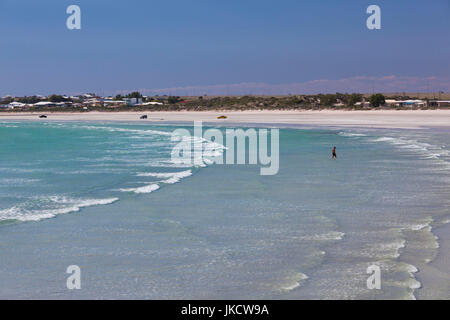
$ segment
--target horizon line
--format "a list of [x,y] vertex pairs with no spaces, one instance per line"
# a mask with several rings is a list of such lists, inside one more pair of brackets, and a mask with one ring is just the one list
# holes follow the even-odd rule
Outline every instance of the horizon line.
[[88,93],[95,93],[101,96],[112,96],[137,91],[146,96],[166,95],[171,96],[239,96],[248,95],[271,96],[308,95],[346,93],[371,94],[376,93],[385,93],[389,94],[396,93],[445,93],[450,92],[450,77],[425,76],[427,77],[390,75],[380,76],[360,76],[362,75],[337,79],[322,79],[280,84],[274,84],[263,82],[243,82],[226,84],[204,85],[193,85],[159,88],[147,88],[143,87],[139,88],[114,90],[105,90],[101,88],[94,89],[58,90],[47,94],[37,93],[29,95],[17,94],[2,94],[2,96],[37,96],[41,95],[46,96],[60,92],[65,95],[73,96]]

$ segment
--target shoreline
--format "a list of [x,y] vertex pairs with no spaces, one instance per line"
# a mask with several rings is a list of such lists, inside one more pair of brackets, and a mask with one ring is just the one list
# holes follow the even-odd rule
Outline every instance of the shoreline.
[[[262,124],[302,125],[348,127],[375,128],[418,129],[430,127],[450,128],[450,110],[381,110],[359,111],[328,110],[312,111],[166,111],[144,112],[140,111],[120,112],[100,112],[96,111],[75,113],[63,112],[56,112],[0,113],[0,121],[5,120],[77,121],[136,121],[144,123],[178,122],[183,123],[197,121],[219,124],[236,123]],[[139,117],[145,114],[149,115],[147,120],[140,120]],[[43,113],[49,117],[43,120],[37,117]],[[216,119],[222,115],[229,117],[224,120]]]
[[422,283],[426,283],[416,293],[416,297],[420,300],[427,300],[434,299],[438,294],[442,297],[449,297],[450,287],[450,267],[449,269],[450,256],[449,252],[450,246],[450,223],[445,223],[431,230],[432,234],[437,237],[438,248],[437,249],[437,255],[433,260],[426,264],[423,268],[419,269],[416,278]]

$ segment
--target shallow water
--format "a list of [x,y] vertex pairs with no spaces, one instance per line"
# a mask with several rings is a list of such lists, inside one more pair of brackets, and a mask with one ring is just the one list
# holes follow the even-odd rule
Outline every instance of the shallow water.
[[[280,172],[274,176],[260,176],[258,166],[211,165],[200,167],[171,163],[170,154],[175,142],[170,141],[170,134],[177,126],[86,122],[0,122],[0,284],[0,298],[56,298],[241,299],[265,298],[270,299],[412,299],[425,292],[427,298],[450,298],[450,293],[441,281],[433,281],[433,262],[440,258],[439,241],[432,231],[450,221],[449,199],[450,183],[450,132],[435,130],[280,129]],[[74,292],[66,289],[66,267],[75,264],[82,269],[82,289]],[[368,290],[366,268],[375,263],[382,269],[382,290]],[[440,279],[447,279],[450,267],[439,262]],[[329,159],[332,145],[337,145],[338,161]],[[203,147],[211,151],[209,143],[202,140]]]

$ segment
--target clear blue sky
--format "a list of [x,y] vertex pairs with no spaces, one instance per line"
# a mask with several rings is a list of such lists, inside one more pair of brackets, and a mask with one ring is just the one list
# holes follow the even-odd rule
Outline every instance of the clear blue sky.
[[[20,95],[93,92],[111,94],[124,90],[168,88],[178,94],[176,87],[191,87],[194,94],[208,91],[207,86],[226,85],[231,94],[242,83],[263,83],[272,91],[300,83],[309,88],[311,80],[325,80],[320,90],[333,92],[339,80],[350,82],[356,89],[382,85],[386,76],[394,76],[397,83],[388,88],[416,89],[418,83],[449,91],[450,61],[450,0],[390,0],[386,1],[332,0],[228,0],[224,1],[208,0],[140,0],[0,0],[0,96],[8,94]],[[366,28],[366,8],[371,4],[378,4],[382,10],[382,30],[372,32]],[[82,31],[69,31],[66,27],[66,8],[72,4],[80,5],[82,12]],[[374,78],[361,87],[354,83],[359,76]]]

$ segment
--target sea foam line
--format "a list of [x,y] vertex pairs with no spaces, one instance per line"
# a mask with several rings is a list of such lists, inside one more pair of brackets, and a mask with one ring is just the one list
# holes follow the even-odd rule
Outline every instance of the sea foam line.
[[366,135],[361,133],[357,133],[347,132],[343,131],[345,132],[339,132],[338,135],[346,137],[364,137],[368,135]]
[[324,234],[319,234],[307,236],[303,236],[297,237],[296,238],[300,240],[311,241],[333,241],[342,240],[346,234],[342,232],[332,231],[331,232]]
[[417,152],[421,154],[427,158],[434,159],[439,159],[444,156],[450,156],[450,151],[445,149],[446,148],[442,147],[423,142],[420,142],[416,140],[411,140],[402,138],[388,137],[384,136],[370,140],[373,142],[384,142],[396,146],[401,149],[411,150]]
[[178,182],[182,179],[188,177],[192,175],[192,171],[191,170],[187,170],[187,171],[168,173],[154,173],[150,172],[146,173],[138,173],[137,176],[146,177],[148,177],[165,178],[166,180],[161,181],[161,182],[169,184],[173,184]]
[[294,280],[291,280],[292,282],[286,285],[281,288],[282,291],[292,291],[300,287],[302,282],[310,278],[305,274],[303,273],[298,272],[294,277]]
[[73,212],[78,212],[81,208],[100,205],[106,205],[111,204],[119,200],[118,198],[96,199],[72,199],[64,197],[59,197],[55,196],[46,198],[44,200],[50,203],[68,205],[63,207],[47,209],[36,209],[32,210],[18,206],[14,206],[8,209],[0,210],[0,221],[11,220],[16,220],[24,222],[29,221],[39,221],[43,219],[47,219],[52,218],[60,214],[65,214]]
[[145,130],[121,128],[113,127],[93,126],[77,126],[75,127],[90,130],[101,130],[111,132],[123,132],[139,134],[148,135],[155,135],[170,136],[173,134],[170,132],[149,129]]
[[124,192],[133,192],[137,194],[147,194],[155,191],[159,189],[160,188],[158,184],[151,184],[142,187],[130,188],[125,188],[119,189],[119,191]]

